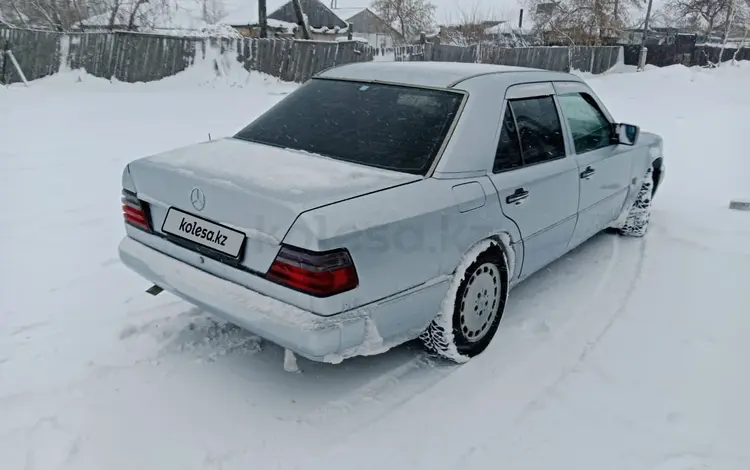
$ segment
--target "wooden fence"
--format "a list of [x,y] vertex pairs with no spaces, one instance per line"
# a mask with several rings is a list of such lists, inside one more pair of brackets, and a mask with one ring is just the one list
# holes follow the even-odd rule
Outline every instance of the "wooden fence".
[[[727,47],[721,55],[721,48],[716,46],[696,45],[693,38],[693,43],[681,44],[677,41],[673,44],[647,45],[647,53],[646,60],[647,64],[661,67],[679,64],[687,66],[705,66],[718,63],[720,56],[722,62],[732,60],[737,51],[736,60],[750,60],[750,47],[739,49]],[[625,65],[638,65],[641,45],[626,45],[624,49]]]
[[395,49],[395,61],[427,61],[476,62],[492,64],[520,66],[567,72],[575,70],[597,74],[607,71],[623,59],[621,46],[604,46],[598,47],[588,46],[566,47],[523,47],[511,48],[487,45],[477,45],[465,47],[439,44],[414,45]]
[[[247,38],[239,39],[193,38],[119,32],[65,34],[14,29],[0,29],[0,50],[7,45],[13,52],[28,80],[40,78],[56,72],[62,67],[83,68],[92,75],[128,82],[143,82],[157,80],[183,71],[198,58],[206,57],[208,49],[213,47],[223,52],[234,52],[246,69],[262,72],[288,81],[303,82],[318,72],[336,65],[373,60],[373,50],[355,41],[334,42]],[[11,64],[0,63],[0,75],[4,66],[6,83],[18,82],[20,78]]]

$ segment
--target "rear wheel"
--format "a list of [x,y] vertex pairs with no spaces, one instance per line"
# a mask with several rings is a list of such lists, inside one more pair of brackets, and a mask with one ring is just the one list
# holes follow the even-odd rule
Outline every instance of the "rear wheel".
[[508,269],[505,256],[499,247],[494,245],[479,254],[469,266],[461,272],[456,272],[455,276],[460,276],[460,282],[453,282],[446,300],[452,309],[444,304],[443,311],[431,323],[420,337],[426,349],[456,362],[463,362],[483,352],[489,344],[497,331],[505,306],[508,290]]

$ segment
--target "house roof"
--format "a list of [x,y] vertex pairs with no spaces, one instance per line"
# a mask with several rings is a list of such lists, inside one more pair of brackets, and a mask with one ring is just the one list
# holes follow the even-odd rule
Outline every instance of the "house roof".
[[[318,29],[322,32],[326,32],[333,29],[343,30],[347,28],[348,23],[337,15],[321,0],[300,0],[300,5],[303,12],[307,17],[309,25],[313,30]],[[268,13],[267,17],[285,21],[292,21],[296,23],[296,14],[291,0],[289,0],[279,8],[274,11]]]
[[[232,26],[255,25],[259,24],[258,7],[257,0],[242,1],[242,5],[230,11],[230,13],[219,21],[219,23]],[[283,29],[292,30],[298,26],[295,22],[284,21],[270,17],[288,17],[291,0],[267,0],[267,20],[269,26]],[[318,0],[312,0],[309,2],[302,1],[303,12],[307,15],[311,15],[311,22],[314,22],[316,17],[322,12],[331,12],[331,18],[333,18],[340,28],[346,27],[346,21],[322,2]],[[312,24],[313,29],[319,26],[327,26]],[[334,24],[329,26],[338,26]]]
[[517,19],[516,22],[503,21],[496,25],[486,29],[485,34],[493,35],[506,34],[521,34],[530,33],[533,29],[533,25],[532,21],[524,20],[524,27],[520,29],[518,28]]
[[358,14],[369,9],[366,7],[350,7],[348,8],[335,8],[331,9],[338,17],[346,21],[347,21]]
[[398,37],[402,36],[396,27],[392,24],[387,23],[380,15],[368,7],[349,7],[347,8],[337,8],[331,9],[337,16],[347,22],[348,22],[354,17],[362,12],[367,11],[373,16],[381,20],[383,24],[391,30],[393,34]]

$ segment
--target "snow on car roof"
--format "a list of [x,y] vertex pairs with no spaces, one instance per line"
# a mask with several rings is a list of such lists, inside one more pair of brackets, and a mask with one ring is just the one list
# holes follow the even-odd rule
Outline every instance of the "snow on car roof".
[[419,86],[448,87],[459,81],[481,74],[494,73],[521,72],[540,72],[553,73],[546,70],[522,67],[487,64],[443,62],[361,62],[334,68],[323,72],[319,76],[329,78],[333,78],[393,82]]

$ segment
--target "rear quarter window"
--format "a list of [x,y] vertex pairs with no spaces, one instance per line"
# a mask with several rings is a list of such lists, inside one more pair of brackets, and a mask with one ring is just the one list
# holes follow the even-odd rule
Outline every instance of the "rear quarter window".
[[437,90],[386,84],[379,84],[323,79],[313,79],[273,107],[234,136],[236,138],[273,146],[303,151],[369,166],[422,175],[427,173],[446,137],[464,98],[463,94],[448,90]]

